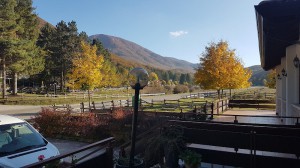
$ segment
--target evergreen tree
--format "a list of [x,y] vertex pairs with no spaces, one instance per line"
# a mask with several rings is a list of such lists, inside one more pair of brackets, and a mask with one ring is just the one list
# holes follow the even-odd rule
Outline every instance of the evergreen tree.
[[80,51],[80,41],[77,30],[76,22],[73,21],[68,23],[61,21],[56,26],[56,30],[54,33],[53,49],[51,54],[51,58],[53,61],[53,67],[50,68],[56,72],[56,73],[53,74],[54,78],[53,82],[57,82],[58,79],[60,79],[60,87],[61,91],[63,91],[65,87],[66,79],[67,79],[66,75],[70,70],[72,67],[72,61],[76,52]]
[[182,74],[180,75],[179,84],[184,84],[186,81],[186,74]]
[[108,50],[104,48],[104,47],[101,42],[97,39],[93,39],[92,44],[92,45],[96,45],[97,49],[97,54],[99,54],[103,55],[105,60],[111,61],[111,56]]
[[37,82],[41,83],[43,82],[46,86],[47,89],[49,87],[50,83],[54,81],[54,74],[59,74],[58,69],[54,68],[55,66],[54,60],[52,59],[52,55],[55,45],[55,39],[54,34],[55,36],[55,31],[54,27],[47,23],[45,26],[40,29],[40,32],[39,37],[37,43],[38,46],[42,48],[45,53],[45,62],[48,62],[45,65],[44,72],[43,70],[40,74],[36,75],[36,79],[40,80]]
[[13,94],[17,93],[17,79],[18,74],[29,75],[35,74],[41,72],[44,67],[44,53],[36,44],[39,33],[38,26],[37,28],[38,22],[37,17],[34,13],[34,9],[32,6],[32,0],[17,0],[17,5],[15,8],[16,18],[16,22],[19,26],[16,32],[17,37],[19,42],[15,47],[15,53],[12,59],[12,64],[8,67],[12,71],[13,77]]
[[194,83],[193,82],[191,75],[192,74],[187,73],[186,76],[186,82],[190,84]]
[[7,64],[8,66],[10,62],[11,64],[11,59],[15,53],[14,52],[14,47],[18,42],[18,40],[16,34],[18,28],[16,20],[17,16],[15,12],[15,8],[17,4],[15,0],[0,0],[0,7],[1,5],[0,12],[0,57],[2,72],[2,78],[3,76],[2,85],[2,98],[5,98],[6,92],[6,76]]

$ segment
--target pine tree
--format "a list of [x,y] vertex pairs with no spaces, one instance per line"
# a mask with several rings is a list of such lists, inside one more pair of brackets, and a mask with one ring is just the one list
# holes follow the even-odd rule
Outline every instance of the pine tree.
[[179,82],[180,84],[184,84],[186,81],[186,74],[181,74],[180,77]]
[[46,62],[44,70],[39,74],[36,77],[37,81],[38,79],[41,84],[43,82],[45,85],[48,92],[49,85],[55,80],[54,78],[54,74],[58,74],[59,73],[58,69],[52,67],[55,67],[54,59],[53,61],[52,56],[56,44],[55,43],[55,28],[51,25],[47,23],[45,26],[40,29],[40,33],[38,38],[37,45],[41,48],[42,48],[45,53],[45,62]]
[[54,33],[53,47],[52,49],[51,58],[53,61],[53,67],[51,67],[52,71],[54,72],[53,75],[54,81],[52,82],[59,82],[56,80],[60,79],[60,88],[62,92],[65,88],[65,84],[67,79],[66,75],[70,70],[72,67],[72,61],[74,57],[74,54],[78,52],[80,49],[80,39],[77,30],[76,22],[73,21],[68,23],[61,21],[56,26],[56,30]]
[[29,75],[35,74],[41,72],[44,67],[44,53],[36,44],[39,33],[38,26],[38,22],[36,14],[34,14],[34,9],[32,6],[32,0],[17,0],[17,5],[15,8],[16,18],[16,22],[19,26],[16,32],[17,37],[19,42],[14,48],[15,52],[14,56],[12,58],[12,64],[8,67],[12,71],[13,77],[13,94],[17,93],[17,79],[18,74]]
[[15,12],[15,8],[17,4],[15,0],[0,0],[0,7],[1,5],[0,12],[0,57],[2,72],[2,78],[3,76],[2,85],[2,98],[5,98],[6,94],[6,74],[7,66],[11,63],[10,61],[14,54],[14,47],[18,42],[17,36],[16,33],[18,29],[17,23],[16,20],[17,16]]

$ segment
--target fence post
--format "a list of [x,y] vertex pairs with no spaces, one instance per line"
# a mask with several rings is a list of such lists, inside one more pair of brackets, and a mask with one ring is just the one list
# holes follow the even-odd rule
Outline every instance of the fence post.
[[120,107],[122,107],[122,100],[120,100]]
[[219,114],[219,101],[217,101],[217,114]]
[[152,108],[154,106],[154,102],[152,98],[151,105]]
[[114,101],[112,99],[111,104],[112,108],[114,108]]
[[221,102],[222,108],[222,114],[224,112],[224,108],[223,107],[224,103],[223,102],[223,98],[222,100],[222,104]]
[[95,111],[96,109],[95,102],[93,100],[92,102],[92,106]]
[[267,93],[265,91],[265,100],[267,97]]
[[103,100],[102,103],[102,108],[105,109],[105,106]]
[[129,107],[129,99],[127,99],[126,102],[127,103],[127,107]]
[[139,100],[140,107],[142,107],[142,100],[140,96],[138,100]]
[[84,111],[84,103],[82,102],[80,103],[81,109],[82,114]]

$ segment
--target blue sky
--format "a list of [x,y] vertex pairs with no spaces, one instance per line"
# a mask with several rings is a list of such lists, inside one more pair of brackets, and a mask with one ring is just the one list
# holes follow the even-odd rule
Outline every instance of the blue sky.
[[54,25],[63,20],[67,22],[76,21],[79,31],[85,31],[88,35],[101,34],[105,34],[120,37],[138,44],[158,54],[188,61],[194,63],[199,63],[199,59],[209,42],[217,42],[222,39],[228,41],[231,49],[235,49],[237,56],[243,60],[245,66],[259,65],[260,63],[254,5],[256,5],[262,0],[157,0],[33,0],[33,6],[37,8],[35,11],[40,17]]

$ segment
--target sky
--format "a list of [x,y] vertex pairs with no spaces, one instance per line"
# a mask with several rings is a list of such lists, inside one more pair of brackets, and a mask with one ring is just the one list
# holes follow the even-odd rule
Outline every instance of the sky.
[[62,20],[68,22],[75,21],[79,32],[84,31],[89,35],[104,34],[115,36],[134,42],[160,55],[188,61],[192,63],[200,63],[199,58],[210,42],[228,41],[230,49],[235,49],[237,56],[242,59],[245,67],[256,65],[260,65],[260,59],[258,45],[258,39],[254,6],[258,4],[262,0],[159,0],[33,0],[33,5],[36,9],[35,12],[43,19],[54,25]]

